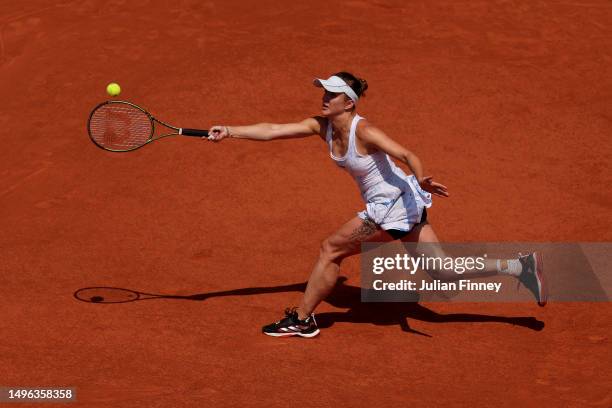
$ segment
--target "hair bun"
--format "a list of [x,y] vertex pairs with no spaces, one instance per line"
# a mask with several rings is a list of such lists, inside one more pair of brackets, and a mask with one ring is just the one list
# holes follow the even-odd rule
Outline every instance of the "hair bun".
[[348,72],[344,71],[333,74],[337,76],[344,80],[353,90],[359,97],[364,96],[364,92],[367,90],[368,86],[367,81],[363,79],[359,78]]
[[368,88],[368,84],[366,80],[361,78],[358,79],[361,85],[361,92],[362,96],[366,96],[364,94],[365,92]]

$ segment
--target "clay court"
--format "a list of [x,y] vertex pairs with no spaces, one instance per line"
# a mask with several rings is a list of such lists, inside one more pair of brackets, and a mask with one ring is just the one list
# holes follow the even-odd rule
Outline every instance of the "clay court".
[[[164,121],[181,126],[207,128],[216,124],[287,123],[318,114],[322,95],[311,80],[345,69],[367,79],[370,87],[358,111],[421,158],[427,172],[449,187],[450,199],[435,199],[428,217],[443,242],[612,242],[612,173],[610,168],[612,123],[612,4],[608,1],[313,1],[295,4],[271,1],[110,1],[4,2],[0,14],[0,123],[3,145],[0,164],[1,261],[0,310],[0,386],[77,388],[77,401],[70,406],[99,407],[262,406],[296,405],[350,407],[465,406],[612,407],[610,371],[612,307],[609,302],[553,302],[541,309],[534,303],[423,303],[361,304],[358,257],[344,262],[341,282],[331,298],[316,310],[322,333],[315,339],[276,339],[261,334],[261,326],[279,318],[284,308],[298,303],[322,240],[364,207],[354,182],[334,165],[319,137],[266,142],[226,140],[220,143],[181,137],[163,139],[132,153],[108,153],[91,144],[85,128],[90,109],[107,98],[105,85],[114,81],[122,85],[120,98],[139,104]],[[109,286],[180,297],[112,304],[77,301],[73,292],[90,286]]]

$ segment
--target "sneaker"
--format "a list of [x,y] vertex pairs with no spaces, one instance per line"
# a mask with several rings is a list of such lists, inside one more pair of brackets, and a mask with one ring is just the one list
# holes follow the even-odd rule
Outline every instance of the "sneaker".
[[543,260],[541,254],[537,252],[533,252],[533,253],[526,255],[519,254],[519,260],[522,266],[522,271],[518,278],[523,285],[534,294],[539,306],[546,306],[548,295],[544,277],[543,266]]
[[313,314],[303,320],[299,320],[296,308],[287,308],[285,311],[285,317],[278,322],[267,325],[262,328],[262,332],[267,335],[276,337],[297,336],[309,338],[314,337],[320,332]]

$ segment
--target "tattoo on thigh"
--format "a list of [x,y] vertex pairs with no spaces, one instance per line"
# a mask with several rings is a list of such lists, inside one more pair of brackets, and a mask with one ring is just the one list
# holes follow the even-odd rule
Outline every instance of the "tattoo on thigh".
[[350,241],[356,241],[360,242],[363,241],[372,235],[378,228],[377,224],[371,219],[368,218],[362,221],[364,222],[350,234]]

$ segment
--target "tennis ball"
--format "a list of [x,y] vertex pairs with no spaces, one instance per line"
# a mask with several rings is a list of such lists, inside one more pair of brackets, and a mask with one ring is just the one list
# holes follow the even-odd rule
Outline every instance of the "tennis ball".
[[115,83],[111,83],[107,85],[106,90],[109,95],[113,97],[119,95],[121,91],[119,84]]

